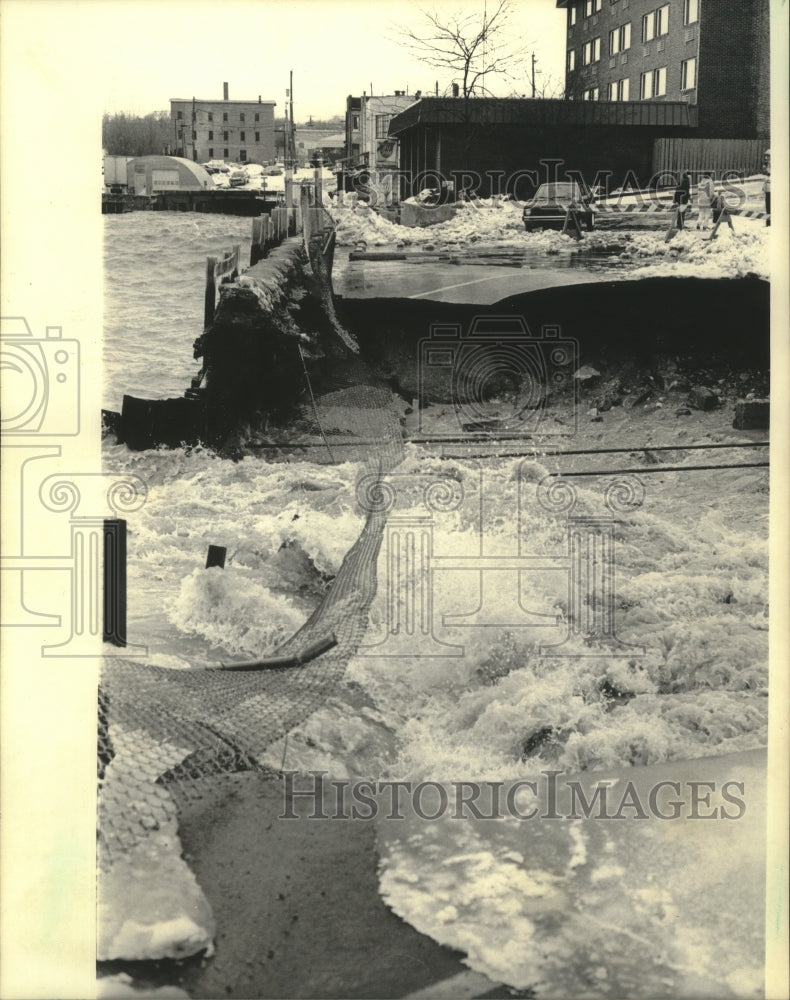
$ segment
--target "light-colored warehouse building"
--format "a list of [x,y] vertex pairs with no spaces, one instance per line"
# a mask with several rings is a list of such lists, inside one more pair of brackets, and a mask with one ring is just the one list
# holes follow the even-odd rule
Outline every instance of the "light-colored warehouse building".
[[171,149],[173,153],[198,163],[216,159],[231,162],[261,163],[275,160],[274,108],[277,102],[261,100],[229,100],[227,83],[223,85],[224,95],[222,100],[198,98],[183,98],[171,99]]

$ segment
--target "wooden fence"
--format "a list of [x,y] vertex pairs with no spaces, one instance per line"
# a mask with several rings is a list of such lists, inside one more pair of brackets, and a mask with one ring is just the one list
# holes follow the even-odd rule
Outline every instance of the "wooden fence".
[[206,284],[204,306],[204,331],[213,319],[216,307],[218,291],[221,284],[236,280],[240,270],[240,245],[234,245],[233,250],[225,252],[221,258],[207,257]]
[[747,139],[664,138],[654,140],[653,155],[653,173],[690,171],[693,175],[700,171],[713,171],[719,177],[728,171],[744,176],[761,172],[763,156],[769,145],[769,140]]
[[[320,169],[315,171],[315,179],[301,182],[298,205],[294,204],[293,180],[289,176],[285,182],[285,204],[272,208],[270,214],[253,218],[250,255],[250,266],[254,265],[267,256],[272,247],[279,245],[287,236],[303,233],[306,249],[312,237],[323,234],[325,238],[324,253],[328,247],[330,235],[334,230],[334,223],[330,213],[323,207]],[[232,251],[225,252],[221,258],[207,257],[206,285],[204,309],[204,330],[210,325],[215,312],[220,286],[225,283],[236,280],[240,272],[240,245],[235,245]]]
[[269,250],[280,243],[290,233],[289,218],[291,213],[287,207],[274,207],[269,215],[263,215],[253,220],[250,259],[250,266],[254,265],[268,254]]

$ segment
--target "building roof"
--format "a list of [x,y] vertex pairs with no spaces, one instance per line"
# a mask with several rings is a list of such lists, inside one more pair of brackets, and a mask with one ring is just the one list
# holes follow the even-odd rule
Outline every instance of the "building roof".
[[134,164],[144,164],[154,169],[164,169],[176,167],[191,174],[200,185],[204,186],[206,181],[211,181],[210,176],[203,166],[186,158],[161,154],[150,154],[144,156],[129,158],[129,165],[133,168]]
[[170,98],[170,103],[190,103],[193,101],[197,103],[225,104],[230,105],[236,104],[239,105],[267,105],[276,106],[277,102],[270,100],[263,100],[252,98],[248,100],[236,100],[217,98],[207,98],[190,97],[186,98]]
[[467,102],[460,98],[434,98],[422,99],[395,116],[389,124],[389,134],[393,136],[418,125],[484,124],[512,124],[536,126],[553,125],[592,125],[697,127],[697,107],[684,102],[646,101],[625,102],[524,99],[472,98]]

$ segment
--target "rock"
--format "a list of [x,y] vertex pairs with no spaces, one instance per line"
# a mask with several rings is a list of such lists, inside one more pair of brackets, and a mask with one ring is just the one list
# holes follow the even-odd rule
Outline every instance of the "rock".
[[691,410],[685,407],[679,409],[675,411],[675,416],[686,416],[691,415]]
[[689,404],[700,410],[707,411],[715,409],[719,404],[719,396],[706,386],[694,386],[691,390]]
[[598,409],[595,405],[589,410],[587,411],[587,415],[593,417],[599,416],[598,415]]
[[573,377],[583,383],[587,383],[600,377],[600,372],[590,365],[584,365],[575,372]]
[[592,402],[600,412],[606,411],[615,406],[620,405],[622,393],[620,377],[615,377],[608,380],[600,386]]
[[591,417],[591,422],[603,422],[603,417],[599,415],[598,415]]
[[768,429],[770,424],[770,403],[768,399],[748,399],[746,400],[738,400],[735,405],[735,414],[732,427],[740,430],[755,429]]
[[622,404],[625,409],[631,409],[644,402],[650,397],[652,390],[650,387],[644,386],[630,393],[622,400]]

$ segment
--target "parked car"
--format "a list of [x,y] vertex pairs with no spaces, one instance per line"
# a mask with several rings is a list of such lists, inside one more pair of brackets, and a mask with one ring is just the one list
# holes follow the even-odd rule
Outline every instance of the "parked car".
[[230,173],[229,183],[231,187],[237,187],[246,185],[248,181],[248,175],[244,170],[236,169]]
[[561,228],[564,224],[569,206],[576,209],[580,224],[584,226],[591,232],[594,228],[594,209],[592,205],[592,196],[584,192],[575,181],[547,183],[540,186],[533,198],[526,202],[522,216],[526,231],[538,228]]

